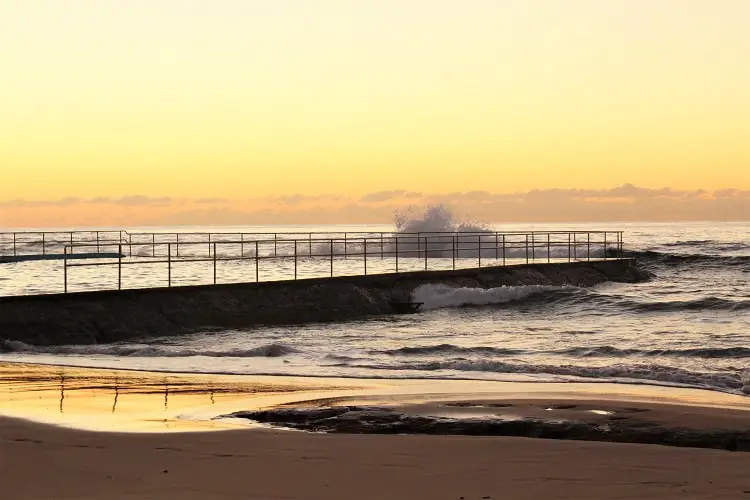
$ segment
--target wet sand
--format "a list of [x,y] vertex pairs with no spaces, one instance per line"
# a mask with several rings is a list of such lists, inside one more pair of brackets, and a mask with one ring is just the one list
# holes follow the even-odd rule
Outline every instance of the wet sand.
[[273,499],[468,499],[750,498],[750,454],[663,446],[499,437],[317,434],[249,427],[246,422],[209,420],[232,411],[280,406],[303,407],[361,403],[389,404],[413,413],[486,412],[489,405],[498,405],[494,411],[532,416],[558,412],[560,417],[601,419],[609,416],[589,410],[617,413],[627,408],[647,408],[650,420],[694,426],[743,428],[747,404],[742,397],[694,390],[602,384],[553,384],[444,381],[379,381],[171,375],[2,364],[0,376],[0,498],[138,499]]

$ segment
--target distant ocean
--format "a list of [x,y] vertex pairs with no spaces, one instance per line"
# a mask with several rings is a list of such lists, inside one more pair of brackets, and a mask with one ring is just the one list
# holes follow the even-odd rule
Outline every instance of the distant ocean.
[[[36,347],[16,342],[0,341],[0,360],[177,372],[403,378],[444,378],[558,381],[601,381],[686,386],[742,394],[750,390],[750,223],[608,224],[495,224],[496,230],[625,230],[625,250],[656,276],[652,281],[640,284],[607,283],[590,289],[566,287],[514,287],[486,290],[427,285],[415,290],[416,298],[426,304],[420,314],[384,316],[353,322],[232,330],[93,346]],[[392,231],[392,226],[308,226],[300,227],[210,228],[214,230],[274,231]],[[33,269],[34,263],[26,266],[1,264],[0,274]],[[173,231],[187,228],[160,228]]]

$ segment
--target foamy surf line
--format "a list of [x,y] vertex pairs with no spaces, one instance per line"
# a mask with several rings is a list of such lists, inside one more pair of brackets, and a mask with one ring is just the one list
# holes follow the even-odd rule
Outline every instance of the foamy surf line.
[[417,287],[411,294],[414,301],[423,303],[422,310],[430,310],[434,309],[475,305],[479,306],[483,305],[507,303],[522,300],[530,296],[546,292],[564,290],[574,288],[565,286],[524,285],[518,286],[505,286],[487,289],[468,287],[452,287],[441,284],[428,284]]
[[[36,347],[14,356],[0,355],[0,362],[29,363],[50,366],[62,366],[98,369],[114,369],[138,372],[154,372],[176,374],[257,376],[312,378],[333,378],[367,380],[454,380],[494,382],[515,382],[568,384],[575,383],[641,385],[674,388],[690,388],[742,396],[750,394],[750,371],[706,373],[665,366],[638,364],[620,364],[597,367],[574,365],[551,365],[527,363],[520,360],[470,359],[418,360],[401,363],[383,363],[372,360],[354,360],[347,362],[306,366],[296,363],[271,366],[263,362],[254,367],[247,364],[247,357],[233,356],[231,351],[220,357],[222,366],[215,365],[200,369],[192,360],[202,354],[192,354],[184,357],[172,355],[160,357],[141,352],[128,356],[83,353],[83,350],[65,354],[43,352]],[[275,357],[261,354],[267,349],[259,347],[251,357]],[[153,359],[162,359],[155,366]]]

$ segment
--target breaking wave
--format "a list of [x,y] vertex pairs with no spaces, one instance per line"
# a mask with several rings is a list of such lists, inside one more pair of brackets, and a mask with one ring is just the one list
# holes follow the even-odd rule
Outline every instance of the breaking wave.
[[408,209],[396,212],[394,216],[394,224],[398,233],[425,233],[456,232],[473,233],[492,232],[491,228],[483,224],[469,221],[458,221],[455,215],[449,208],[442,204],[427,206],[421,214],[412,209]]
[[533,303],[543,305],[563,305],[633,313],[647,313],[693,311],[718,311],[737,312],[750,310],[750,300],[734,300],[720,297],[708,296],[693,299],[657,300],[646,297],[638,298],[620,296],[615,294],[599,293],[595,290],[568,286],[525,285],[519,286],[505,286],[487,289],[466,287],[455,287],[439,284],[428,284],[416,288],[412,293],[412,300],[423,303],[422,310],[427,310],[456,307],[497,305],[502,304]]
[[500,356],[521,354],[527,351],[520,349],[508,349],[482,346],[474,347],[464,347],[451,344],[441,344],[439,345],[425,346],[403,347],[391,350],[371,351],[372,354],[383,354],[397,356],[409,356],[449,354],[475,354],[496,355]]
[[655,364],[617,364],[606,366],[589,366],[534,364],[521,362],[480,359],[453,359],[426,362],[370,365],[357,365],[353,367],[395,371],[411,370],[431,372],[443,371],[500,373],[505,374],[532,374],[594,379],[600,379],[604,381],[638,382],[658,385],[664,384],[715,390],[737,394],[750,394],[750,372],[746,370],[734,372],[700,372]]
[[507,303],[522,300],[530,296],[544,292],[562,290],[566,287],[536,285],[516,286],[505,286],[487,289],[466,287],[458,288],[440,284],[428,284],[417,287],[411,294],[414,301],[423,303],[422,309],[427,310],[441,308]]
[[402,348],[369,351],[370,354],[379,354],[391,356],[411,356],[415,357],[441,355],[475,355],[499,357],[533,354],[548,354],[587,358],[588,357],[675,357],[717,359],[737,359],[750,358],[750,348],[744,347],[709,348],[663,349],[620,348],[609,346],[583,346],[564,349],[540,350],[509,348],[500,348],[489,346],[472,346],[468,347],[445,343],[444,344],[400,347]]
[[13,353],[48,354],[75,355],[105,355],[129,357],[193,357],[197,356],[212,357],[233,357],[237,358],[250,357],[281,357],[299,352],[298,350],[286,345],[275,343],[244,350],[240,349],[221,351],[205,350],[182,348],[171,348],[166,346],[144,345],[120,345],[116,344],[88,345],[40,346],[33,346],[19,341],[1,340],[0,345],[0,352]]

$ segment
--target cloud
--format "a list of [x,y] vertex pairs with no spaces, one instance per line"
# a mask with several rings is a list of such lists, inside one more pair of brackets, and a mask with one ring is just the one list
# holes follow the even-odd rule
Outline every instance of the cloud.
[[135,195],[133,196],[127,196],[110,201],[112,204],[128,206],[162,206],[170,204],[173,200],[169,197],[151,197],[140,195]]
[[[237,200],[214,197],[192,199],[135,195],[118,198],[98,197],[84,199],[72,197],[45,201],[12,200],[0,201],[0,226],[16,227],[69,226],[89,225],[130,227],[142,225],[245,225],[362,223],[367,224],[391,224],[395,210],[411,206],[421,208],[428,204],[445,204],[460,214],[485,222],[583,222],[723,220],[750,220],[750,190],[724,189],[713,192],[699,190],[654,189],[626,184],[607,189],[550,189],[511,193],[493,193],[486,191],[457,192],[430,194],[401,190],[377,191],[357,198],[335,195],[293,195]],[[119,208],[115,210],[101,209],[108,205]]]
[[336,202],[344,199],[340,196],[332,195],[314,195],[316,196],[297,194],[287,195],[266,198],[256,198],[251,201],[264,203],[265,202],[272,201],[277,204],[290,205],[295,205],[308,203],[317,203]]
[[54,200],[28,200],[20,199],[0,201],[0,206],[17,208],[32,207],[63,207],[82,204],[109,204],[131,206],[161,206],[169,204],[173,201],[171,197],[151,197],[140,195],[134,195],[120,198],[100,197],[85,199],[74,197],[70,197]]
[[193,200],[194,203],[199,204],[217,204],[226,203],[231,201],[230,199],[222,198],[201,198]]
[[26,207],[63,207],[77,204],[85,201],[75,197],[68,197],[56,200],[31,200],[17,199],[4,201],[0,201],[0,206],[21,208]]
[[389,191],[381,191],[368,194],[360,198],[359,201],[365,203],[380,203],[397,199],[410,198],[418,198],[422,196],[422,193],[402,190],[391,190]]

